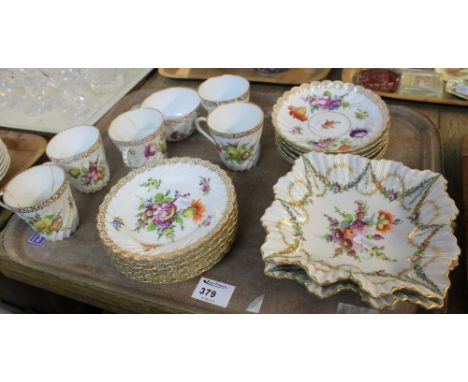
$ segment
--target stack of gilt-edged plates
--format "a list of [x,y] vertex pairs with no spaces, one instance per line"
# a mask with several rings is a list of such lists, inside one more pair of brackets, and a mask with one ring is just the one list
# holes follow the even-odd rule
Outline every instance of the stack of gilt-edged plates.
[[460,251],[451,227],[459,211],[446,192],[446,180],[439,174],[426,170],[422,171],[411,169],[398,162],[383,160],[372,160],[359,156],[344,154],[332,155],[321,153],[308,153],[297,159],[291,171],[274,185],[275,200],[262,217],[262,222],[267,232],[266,240],[261,249],[266,275],[277,278],[298,280],[309,292],[323,298],[333,295],[343,290],[352,290],[360,293],[362,299],[377,309],[392,307],[400,301],[409,301],[429,309],[442,307],[450,285],[449,273],[458,263]]
[[275,130],[276,145],[281,155],[291,163],[300,156],[309,152],[322,152],[331,154],[346,153],[364,156],[368,158],[379,159],[384,155],[387,148],[390,124],[390,116],[387,106],[377,94],[360,86],[339,81],[316,81],[309,84],[304,84],[285,93],[278,100],[273,108],[272,119]]
[[11,162],[10,156],[7,148],[3,141],[2,141],[0,137],[0,180],[4,178],[10,166]]
[[185,280],[196,276],[209,269],[217,263],[231,247],[237,231],[238,209],[235,190],[230,179],[223,170],[207,161],[191,158],[173,158],[150,164],[133,171],[119,181],[106,196],[99,210],[97,227],[102,241],[107,248],[113,263],[119,271],[136,280],[153,283],[170,283]]

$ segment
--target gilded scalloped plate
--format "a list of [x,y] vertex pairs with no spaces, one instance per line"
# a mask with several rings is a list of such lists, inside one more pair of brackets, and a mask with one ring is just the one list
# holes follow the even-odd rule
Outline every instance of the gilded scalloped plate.
[[386,105],[378,95],[362,87],[338,81],[316,81],[309,84],[304,84],[289,91],[279,98],[273,108],[272,119],[276,131],[284,140],[306,152],[313,151],[332,153],[348,153],[361,150],[372,144],[382,136],[389,127],[390,116]]
[[450,285],[448,274],[457,263],[460,250],[452,230],[452,224],[459,212],[446,191],[446,180],[439,174],[426,170],[413,170],[398,162],[383,160],[371,160],[355,155],[329,155],[321,153],[309,153],[296,160],[291,172],[279,179],[274,187],[275,199],[261,219],[267,233],[266,240],[261,249],[265,263],[296,265],[304,269],[308,277],[318,284],[325,286],[343,280],[351,280],[372,298],[379,298],[403,289],[417,293],[427,298],[443,300]]
[[357,284],[349,280],[343,280],[324,286],[321,285],[309,278],[303,268],[295,266],[285,265],[287,266],[268,263],[265,266],[265,273],[269,276],[280,279],[287,279],[296,281],[305,287],[308,292],[322,299],[330,297],[345,291],[351,291],[359,294],[362,300],[375,309],[394,309],[399,302],[407,301],[420,306],[426,309],[431,309],[443,307],[444,301],[437,298],[428,298],[412,291],[400,290],[396,291],[392,294],[383,296],[379,298],[375,298],[362,291]]
[[236,206],[235,190],[230,179],[223,170],[207,161],[191,158],[174,158],[157,162],[131,172],[113,187],[102,203],[98,217],[98,228],[102,241],[113,253],[137,259],[167,258],[181,256],[204,246],[229,224]]

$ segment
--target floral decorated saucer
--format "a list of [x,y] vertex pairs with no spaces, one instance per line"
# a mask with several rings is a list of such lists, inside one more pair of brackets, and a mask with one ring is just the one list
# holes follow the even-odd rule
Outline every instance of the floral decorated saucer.
[[451,269],[457,265],[460,251],[452,231],[452,224],[459,212],[446,191],[446,180],[439,174],[429,171],[413,170],[398,162],[383,160],[372,160],[348,154],[335,156],[321,153],[307,153],[296,161],[291,172],[280,179],[274,187],[275,200],[262,217],[262,222],[268,234],[261,250],[265,263],[296,265],[304,269],[310,279],[324,287],[341,280],[351,280],[372,298],[379,298],[403,289],[417,293],[427,298],[443,300],[450,285],[448,275]]
[[237,209],[235,190],[229,177],[217,166],[203,160],[191,158],[174,158],[150,164],[131,172],[113,187],[100,206],[98,217],[98,229],[102,241],[114,254],[139,260],[144,259],[168,259],[188,254],[197,250],[206,245],[230,224],[234,213]]
[[388,108],[379,96],[363,87],[338,81],[326,81],[320,82],[316,81],[309,84],[304,84],[289,91],[279,98],[273,108],[272,119],[277,133],[284,140],[306,152],[313,151],[332,153],[351,153],[361,150],[376,141],[388,130],[390,118]]

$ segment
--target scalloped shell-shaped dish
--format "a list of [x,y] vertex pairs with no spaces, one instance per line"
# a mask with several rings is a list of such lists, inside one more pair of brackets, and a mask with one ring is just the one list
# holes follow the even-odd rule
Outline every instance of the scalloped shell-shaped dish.
[[320,285],[326,286],[341,280],[351,280],[372,298],[380,298],[402,290],[414,292],[426,298],[442,302],[450,285],[448,275],[451,269],[457,265],[460,251],[451,226],[458,213],[455,204],[446,191],[446,180],[439,174],[426,170],[413,170],[398,162],[383,160],[372,160],[348,154],[342,155],[329,155],[321,153],[308,153],[296,161],[291,172],[279,179],[274,188],[275,200],[262,217],[262,222],[267,232],[267,238],[261,249],[265,263],[297,265],[302,268],[310,279]]
[[304,151],[317,151],[331,153],[351,153],[364,148],[379,139],[389,127],[390,116],[386,105],[378,95],[360,86],[339,81],[317,81],[296,87],[282,95],[273,107],[272,120],[277,133],[286,141]]
[[185,255],[205,246],[232,222],[237,210],[235,191],[230,179],[223,170],[207,161],[191,158],[174,158],[153,163],[133,171],[119,181],[110,191],[99,208],[98,221],[98,229],[102,241],[113,253],[138,260],[169,259]]
[[437,298],[430,299],[411,291],[399,290],[389,295],[383,296],[379,298],[373,298],[363,291],[353,282],[349,280],[343,280],[326,286],[322,286],[309,278],[303,268],[292,266],[279,266],[270,263],[265,266],[265,273],[274,278],[295,280],[306,288],[308,292],[322,298],[327,298],[335,295],[343,291],[352,291],[359,294],[362,300],[376,309],[394,309],[397,303],[407,301],[425,308],[426,309],[431,309],[439,307],[443,305],[443,301]]

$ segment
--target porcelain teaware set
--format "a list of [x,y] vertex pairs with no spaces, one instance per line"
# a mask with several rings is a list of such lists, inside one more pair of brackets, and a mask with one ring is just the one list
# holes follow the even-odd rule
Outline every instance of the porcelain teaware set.
[[[156,161],[166,158],[166,141],[179,141],[189,137],[196,129],[215,146],[224,165],[231,170],[243,171],[255,167],[260,155],[260,141],[264,115],[260,107],[249,102],[250,84],[245,78],[233,75],[224,75],[208,79],[199,86],[198,91],[183,87],[173,87],[156,92],[145,99],[140,107],[121,114],[111,122],[108,132],[110,138],[121,153],[124,164],[132,170]],[[30,168],[13,178],[0,194],[0,205],[14,212],[47,240],[55,241],[67,238],[78,228],[79,217],[70,186],[81,193],[94,193],[104,188],[111,177],[100,132],[95,126],[78,126],[62,131],[49,141],[46,152],[50,162]],[[201,116],[202,108],[208,113],[207,117]],[[207,126],[206,130],[201,126],[204,122]]]

